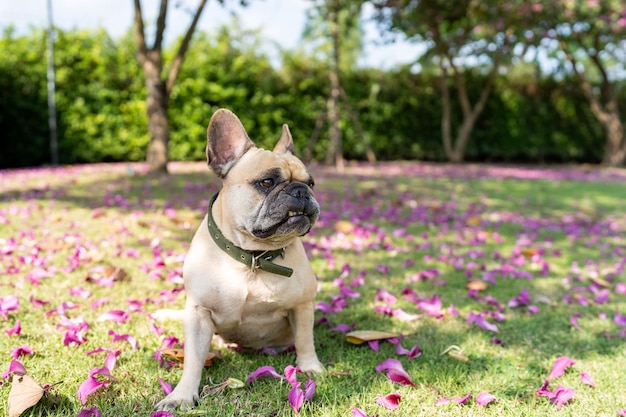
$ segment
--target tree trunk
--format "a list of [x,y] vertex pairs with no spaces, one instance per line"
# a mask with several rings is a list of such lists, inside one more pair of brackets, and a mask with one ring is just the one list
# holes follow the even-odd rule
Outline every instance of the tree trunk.
[[160,76],[158,68],[154,63],[147,61],[144,66],[147,90],[147,106],[148,128],[150,135],[150,142],[148,147],[147,158],[149,173],[164,174],[168,172],[167,166],[169,159],[169,149],[168,96],[165,82]]
[[604,114],[604,116],[601,120],[605,131],[606,137],[605,151],[602,163],[605,165],[614,167],[623,165],[626,161],[626,140],[624,127],[620,119],[619,113],[611,111]]
[[161,0],[156,26],[155,38],[153,46],[148,48],[146,41],[140,0],[134,0],[134,32],[137,49],[137,58],[143,69],[147,88],[147,106],[148,128],[150,139],[146,159],[150,173],[168,174],[167,166],[169,158],[169,134],[168,111],[170,95],[179,73],[194,32],[207,0],[200,0],[190,25],[183,38],[165,79],[162,76],[162,45],[166,23],[168,0]]
[[333,55],[331,61],[331,67],[329,75],[331,90],[330,98],[328,101],[328,114],[330,125],[330,132],[329,130],[330,141],[326,161],[327,165],[333,163],[339,171],[343,171],[344,167],[344,161],[342,149],[342,134],[340,126],[340,113],[339,104],[341,91],[341,87],[339,77],[339,51],[340,47],[339,30],[339,18],[338,14],[339,8],[335,0],[330,7],[328,19],[330,24],[333,49]]

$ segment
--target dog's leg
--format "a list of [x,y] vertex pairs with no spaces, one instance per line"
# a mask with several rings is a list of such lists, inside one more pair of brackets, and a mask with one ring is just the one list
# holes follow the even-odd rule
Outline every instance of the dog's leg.
[[297,356],[297,365],[304,373],[318,374],[323,372],[323,367],[316,354],[315,350],[313,334],[314,320],[314,302],[300,304],[294,309],[290,318],[291,324],[294,334],[294,339]]
[[161,409],[176,408],[177,406],[188,407],[193,405],[197,399],[202,372],[207,355],[208,355],[214,330],[214,325],[212,321],[210,311],[201,307],[195,301],[188,297],[183,320],[183,327],[185,340],[184,349],[184,364],[183,373],[180,381],[174,390],[164,399],[156,405],[156,409]]

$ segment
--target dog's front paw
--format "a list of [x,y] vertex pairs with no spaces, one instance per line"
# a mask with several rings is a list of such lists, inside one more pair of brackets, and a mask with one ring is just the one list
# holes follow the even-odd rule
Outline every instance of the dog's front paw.
[[160,410],[173,410],[179,407],[182,409],[187,409],[192,407],[196,404],[197,396],[195,395],[189,395],[185,393],[177,393],[175,389],[174,391],[164,398],[163,400],[156,404],[155,409]]
[[304,360],[298,360],[298,366],[303,373],[311,375],[322,374],[324,370],[323,366],[316,357]]

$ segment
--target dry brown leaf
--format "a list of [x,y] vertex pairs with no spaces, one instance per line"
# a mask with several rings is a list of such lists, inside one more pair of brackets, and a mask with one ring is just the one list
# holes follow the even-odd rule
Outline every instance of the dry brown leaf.
[[[172,348],[170,349],[163,349],[160,351],[162,356],[166,357],[165,358],[179,362],[182,368],[184,361],[184,349]],[[211,366],[215,358],[219,357],[219,352],[209,352],[205,361],[204,366]]]
[[334,226],[335,230],[335,231],[347,234],[351,233],[355,229],[355,225],[351,222],[346,220],[341,220],[336,222]]
[[8,411],[9,417],[18,417],[27,409],[37,404],[40,400],[45,392],[44,388],[37,383],[34,379],[27,375],[20,375],[14,374],[13,377],[11,388],[8,398]]
[[442,352],[441,351],[440,355],[444,355],[446,354],[451,357],[462,362],[468,363],[471,360],[464,354],[462,349],[459,347],[455,345],[451,345]]
[[481,280],[474,279],[470,280],[466,283],[466,288],[469,290],[481,292],[481,291],[485,291],[488,287],[487,283]]
[[481,221],[480,217],[474,216],[467,219],[466,223],[471,226],[479,226]]
[[105,265],[101,268],[92,268],[85,277],[86,281],[96,281],[100,279],[107,278],[111,278],[117,282],[122,281],[126,281],[128,278],[128,274],[124,269],[110,265]]
[[353,331],[346,334],[346,340],[350,343],[359,345],[369,341],[378,340],[390,339],[391,338],[400,337],[400,334],[380,331],[374,330],[360,330],[356,331]]

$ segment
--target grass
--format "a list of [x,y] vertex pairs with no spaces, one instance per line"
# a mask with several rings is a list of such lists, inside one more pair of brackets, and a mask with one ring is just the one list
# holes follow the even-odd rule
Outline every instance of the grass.
[[[375,329],[402,333],[404,348],[419,344],[424,354],[414,359],[396,355],[394,345],[381,341],[379,351],[345,342],[345,335],[322,324],[315,328],[317,351],[328,372],[316,379],[316,396],[299,410],[302,416],[347,416],[357,406],[369,415],[394,416],[614,416],[626,406],[624,330],[613,321],[614,313],[626,314],[626,296],[617,284],[625,282],[626,230],[623,208],[625,175],[572,168],[566,176],[559,170],[495,168],[487,173],[481,166],[444,166],[403,163],[352,167],[343,175],[315,166],[316,193],[324,211],[314,232],[305,238],[320,285],[318,301],[328,302],[340,292],[335,280],[341,276],[347,284],[362,273],[364,284],[353,288],[361,297],[347,299],[347,307],[333,314],[316,313],[334,325],[355,323],[357,329]],[[21,306],[0,318],[0,328],[9,329],[20,319],[22,331],[19,336],[0,335],[0,370],[7,370],[13,349],[27,344],[34,353],[20,358],[30,375],[43,385],[63,381],[24,416],[75,416],[84,408],[98,407],[103,416],[149,416],[163,395],[158,378],[175,385],[182,371],[175,367],[163,367],[152,357],[166,335],[184,339],[179,322],[156,323],[163,335],[155,334],[149,315],[131,311],[131,299],[149,314],[160,308],[182,308],[185,299],[178,278],[187,246],[218,183],[202,164],[172,164],[172,174],[167,179],[136,175],[142,165],[105,165],[0,172],[0,295],[17,295]],[[176,415],[285,416],[294,414],[287,400],[288,383],[263,377],[247,387],[227,390],[202,398],[197,408]],[[246,379],[249,373],[266,364],[280,372],[296,360],[293,352],[276,356],[223,350],[219,359],[205,371],[203,383],[211,386],[231,378]],[[101,346],[120,349],[111,384],[94,392],[84,407],[75,395],[92,368],[103,366],[106,353],[84,354]],[[573,389],[576,397],[559,410],[548,398],[535,395],[560,355],[577,361],[563,376],[551,382],[550,390],[562,385]],[[60,314],[45,314],[69,300],[79,307],[64,312],[70,320],[83,316],[89,326],[84,344],[64,347]],[[498,334],[465,322],[470,312],[495,311],[482,297],[489,295],[502,305],[505,319],[497,322]],[[516,262],[514,271],[530,273],[532,278],[498,276],[476,297],[467,296],[468,275],[480,281],[488,271]],[[407,287],[426,299],[438,294],[446,312],[452,304],[459,314],[429,317],[401,293]],[[373,368],[388,357],[400,359],[417,388],[395,384]],[[421,317],[409,322],[377,312],[376,295],[381,288],[399,299],[393,307]],[[108,265],[123,269],[128,277],[107,288],[86,280],[94,268]],[[476,395],[487,390],[498,399],[484,408],[472,399],[465,404],[434,405],[440,399]],[[526,307],[509,308],[505,305],[525,288],[540,311],[532,315]],[[376,397],[396,392],[403,396],[398,410],[388,410],[376,404]],[[109,310],[126,310],[130,318],[125,324],[97,320]],[[135,352],[126,341],[112,342],[109,330],[134,336],[140,346]],[[6,415],[10,380],[0,384],[0,415]],[[455,344],[469,359],[468,363],[440,353]],[[427,269],[439,270],[439,277],[414,281],[416,274]],[[581,383],[579,373],[587,372],[595,379],[595,388]],[[579,314],[580,331],[569,322],[573,314]],[[29,301],[30,297],[50,302],[38,308]],[[605,288],[609,292],[607,301],[593,299]],[[353,230],[338,232],[338,220]],[[91,307],[94,301],[107,299],[105,305]],[[542,277],[542,261],[550,267]],[[343,265],[349,266],[349,274],[342,276]],[[494,335],[504,344],[493,344]]]

